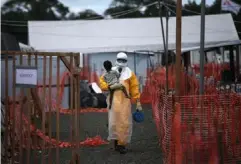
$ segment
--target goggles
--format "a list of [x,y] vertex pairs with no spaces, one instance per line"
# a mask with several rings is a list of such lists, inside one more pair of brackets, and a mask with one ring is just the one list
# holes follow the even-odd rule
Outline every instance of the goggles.
[[120,63],[127,63],[127,60],[125,59],[117,59],[117,62]]

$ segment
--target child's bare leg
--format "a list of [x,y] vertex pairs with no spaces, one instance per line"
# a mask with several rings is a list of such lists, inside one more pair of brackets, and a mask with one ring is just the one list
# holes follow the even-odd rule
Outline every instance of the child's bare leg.
[[125,87],[123,85],[122,90],[124,93],[126,97],[126,98],[130,98],[130,97]]
[[107,108],[111,109],[112,105],[113,97],[114,91],[112,90],[110,90],[109,103],[109,107]]
[[124,93],[126,97],[126,98],[130,98],[130,97],[125,87],[126,86],[124,86],[120,83],[116,83],[110,86],[111,91],[112,90],[121,89]]

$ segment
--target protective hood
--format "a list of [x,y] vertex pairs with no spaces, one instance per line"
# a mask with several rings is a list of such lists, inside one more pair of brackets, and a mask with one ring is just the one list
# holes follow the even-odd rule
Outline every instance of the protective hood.
[[117,66],[122,68],[127,67],[128,58],[126,53],[122,52],[121,52],[117,54],[116,65]]

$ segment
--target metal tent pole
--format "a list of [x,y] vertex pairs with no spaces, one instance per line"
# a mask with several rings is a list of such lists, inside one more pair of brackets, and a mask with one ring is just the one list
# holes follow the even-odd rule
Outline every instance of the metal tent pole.
[[166,9],[166,44],[165,53],[165,57],[166,71],[166,94],[168,94],[168,32],[169,24],[168,26],[169,21],[168,23],[169,17],[169,12],[167,8]]
[[204,94],[204,62],[205,54],[204,50],[205,46],[205,14],[206,0],[202,0],[201,7],[201,25],[200,42],[200,91],[199,89],[200,95]]
[[[163,24],[162,13],[162,8],[163,6],[161,0],[158,0],[159,14],[161,26],[162,36],[163,40],[163,44],[164,52],[166,49],[165,37]],[[158,63],[159,61],[158,65],[160,66],[160,56],[161,52],[159,55],[159,60]]]

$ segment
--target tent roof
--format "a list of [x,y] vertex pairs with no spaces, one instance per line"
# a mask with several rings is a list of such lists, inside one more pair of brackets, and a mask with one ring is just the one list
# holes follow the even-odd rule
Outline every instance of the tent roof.
[[[163,51],[163,41],[161,31],[160,18],[133,18],[131,19],[122,19],[100,20],[93,20],[83,21],[79,20],[75,21],[28,21],[29,29],[29,42],[35,49],[43,51],[64,51],[88,53],[105,52],[128,51],[139,51],[143,50],[156,51]],[[217,15],[207,15],[206,20],[205,39],[206,47],[215,47],[236,44],[240,44],[240,42],[231,14],[221,14]],[[186,17],[182,17],[182,49],[185,50],[200,47],[200,16],[188,16]],[[169,49],[175,49],[176,35],[176,18],[172,16],[169,20]],[[164,27],[166,23],[163,17]]]

